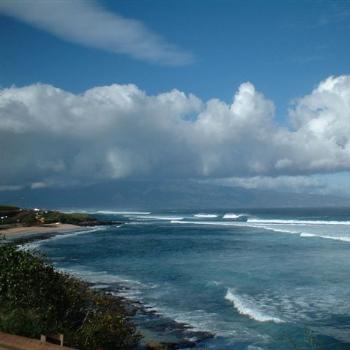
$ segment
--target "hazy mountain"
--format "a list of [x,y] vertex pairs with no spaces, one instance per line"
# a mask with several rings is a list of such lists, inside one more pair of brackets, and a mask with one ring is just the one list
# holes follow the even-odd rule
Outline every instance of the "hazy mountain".
[[350,199],[332,196],[290,193],[266,190],[254,190],[216,185],[211,185],[187,181],[150,182],[140,181],[119,181],[113,183],[94,185],[88,187],[27,189],[16,191],[5,191],[0,193],[0,203],[11,204],[27,207],[70,208],[137,209],[182,209],[200,208],[204,209],[266,207],[316,207],[339,206],[350,206]]

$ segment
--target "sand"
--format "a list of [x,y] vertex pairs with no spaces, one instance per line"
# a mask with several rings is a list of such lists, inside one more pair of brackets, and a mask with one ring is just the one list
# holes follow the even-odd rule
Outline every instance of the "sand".
[[74,231],[84,229],[80,226],[69,224],[62,224],[60,223],[58,224],[43,225],[37,226],[32,226],[28,227],[20,226],[4,229],[0,229],[0,236],[5,236],[5,238],[11,238],[24,237],[27,235],[43,234],[50,233],[60,233]]

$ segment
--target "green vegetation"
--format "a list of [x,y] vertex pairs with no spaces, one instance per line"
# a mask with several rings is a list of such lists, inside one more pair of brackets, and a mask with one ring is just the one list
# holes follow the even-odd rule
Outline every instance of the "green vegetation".
[[64,213],[57,211],[46,210],[38,209],[24,209],[12,206],[0,205],[0,227],[6,225],[18,225],[29,226],[58,223],[80,225],[85,226],[97,224],[101,223],[91,216],[87,214],[81,213]]
[[0,205],[0,215],[3,214],[7,215],[9,213],[16,212],[20,211],[20,208],[15,206],[5,205]]
[[141,338],[131,322],[123,305],[117,298],[89,289],[87,284],[68,275],[58,272],[40,256],[23,250],[18,250],[13,244],[1,244],[0,249],[0,330],[9,333],[37,338],[42,334],[63,333],[65,337],[65,345],[87,350],[100,349],[134,349]]

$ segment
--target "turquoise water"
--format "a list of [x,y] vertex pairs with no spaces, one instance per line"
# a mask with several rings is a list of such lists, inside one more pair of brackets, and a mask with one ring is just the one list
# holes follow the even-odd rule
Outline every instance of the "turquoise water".
[[[58,267],[94,283],[96,288],[107,288],[127,297],[141,301],[150,310],[155,310],[159,315],[190,325],[193,330],[214,332],[215,337],[198,343],[197,348],[222,349],[295,349],[294,342],[298,349],[311,349],[306,333],[312,332],[311,340],[316,342],[319,349],[350,349],[350,209],[283,209],[277,210],[257,210],[193,212],[123,213],[106,212],[97,214],[106,219],[127,220],[126,224],[119,227],[97,228],[55,237],[32,244],[45,252]],[[248,222],[242,221],[245,216]]]

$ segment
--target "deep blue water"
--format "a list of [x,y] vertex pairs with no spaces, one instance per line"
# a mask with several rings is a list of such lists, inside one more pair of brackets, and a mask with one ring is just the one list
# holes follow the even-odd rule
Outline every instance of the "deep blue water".
[[[95,283],[97,288],[110,287],[121,284],[127,287],[122,293],[131,298],[137,299],[166,317],[191,325],[194,329],[213,332],[217,337],[198,344],[198,348],[221,349],[264,349],[268,350],[295,349],[293,343],[297,344],[298,349],[312,349],[304,333],[310,332],[319,349],[350,349],[350,209],[281,209],[277,210],[257,210],[202,212],[184,212],[178,211],[143,214],[121,213],[99,213],[102,218],[128,220],[127,224],[119,227],[105,227],[59,236],[33,243],[46,253],[58,267]],[[248,216],[248,222],[234,221],[240,213]]]

